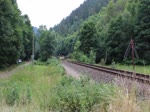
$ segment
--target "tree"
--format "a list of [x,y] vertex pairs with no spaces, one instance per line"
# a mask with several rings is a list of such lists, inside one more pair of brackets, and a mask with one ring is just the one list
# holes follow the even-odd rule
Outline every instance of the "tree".
[[149,8],[150,4],[150,0],[140,0],[140,4],[139,6],[137,18],[137,22],[135,30],[136,35],[137,35],[136,37],[137,49],[139,53],[140,56],[138,56],[142,59],[146,60],[148,64],[149,62],[150,64],[150,57],[149,59],[150,53],[150,6]]
[[44,26],[40,26],[39,30],[40,34],[40,59],[43,61],[45,61],[53,55],[55,51],[56,45],[56,37],[55,39],[56,35],[54,31],[48,31],[46,27]]
[[17,60],[20,56],[20,54],[22,50],[22,31],[20,25],[21,20],[22,22],[22,18],[20,16],[21,14],[19,9],[18,8],[15,0],[1,0],[0,3],[0,47],[1,45],[0,52],[0,68],[6,66],[10,65],[11,64],[16,63]]
[[79,50],[80,50],[87,55],[89,55],[91,49],[92,50],[95,52],[96,52],[98,44],[98,40],[96,31],[95,24],[92,22],[86,22],[81,29],[80,33],[79,34],[79,39],[81,43],[80,48],[79,46]]
[[23,26],[22,24],[23,33],[23,44],[24,50],[22,54],[21,55],[22,59],[29,60],[31,58],[32,52],[32,45],[33,33],[33,29],[30,22],[28,15],[24,15],[22,16],[23,20]]
[[126,35],[123,30],[123,21],[122,16],[119,16],[118,18],[111,21],[108,32],[108,37],[106,41],[107,41],[107,45],[108,57],[107,63],[111,63],[112,60],[119,62],[121,62],[123,59],[124,53],[126,49],[126,47],[128,43],[128,37],[127,39]]

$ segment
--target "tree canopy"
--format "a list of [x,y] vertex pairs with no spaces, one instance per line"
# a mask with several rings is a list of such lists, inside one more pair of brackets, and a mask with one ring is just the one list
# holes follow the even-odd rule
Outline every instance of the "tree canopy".
[[[24,59],[28,59],[30,58],[31,50],[30,51],[31,40],[32,28],[30,24],[30,21],[27,15],[21,16],[21,13],[19,9],[15,0],[1,0],[0,3],[0,47],[0,68],[3,67],[11,65],[9,64],[14,64],[20,58]],[[27,46],[28,48],[26,48]]]

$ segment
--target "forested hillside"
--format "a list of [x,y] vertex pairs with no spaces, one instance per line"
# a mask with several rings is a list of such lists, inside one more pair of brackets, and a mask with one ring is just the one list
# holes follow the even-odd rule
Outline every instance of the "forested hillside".
[[33,32],[28,15],[21,15],[21,13],[17,5],[16,0],[0,0],[0,68],[8,66],[17,62],[18,59],[20,58],[24,60],[27,60],[31,58],[32,44],[31,45],[32,41]]
[[[142,64],[142,63],[146,64],[150,63],[150,57],[149,59],[150,53],[150,10],[149,6],[150,4],[150,0],[110,0],[108,4],[107,5],[107,1],[103,0],[102,1],[96,0],[94,4],[99,4],[103,1],[105,5],[102,8],[102,5],[98,5],[99,7],[100,8],[96,8],[96,12],[91,14],[90,12],[87,14],[91,15],[86,19],[81,17],[78,21],[72,19],[71,23],[68,18],[71,18],[76,16],[71,16],[76,12],[80,12],[84,11],[84,7],[86,3],[90,3],[94,0],[88,0],[82,5],[77,9],[69,16],[65,19],[58,25],[53,29],[59,34],[60,34],[59,38],[59,42],[57,52],[57,54],[64,55],[72,54],[71,55],[72,57],[80,61],[86,62],[90,62],[87,60],[92,56],[90,55],[96,54],[95,59],[97,63],[103,61],[107,63],[112,63],[112,61],[119,62],[123,62],[123,60],[126,62],[130,62],[131,58],[131,54],[129,52],[129,55],[125,61],[124,58],[123,58],[128,45],[131,39],[133,39],[135,43],[136,49],[139,56],[139,59],[135,60],[137,64]],[[76,30],[72,30],[73,32],[71,33],[67,31],[67,34],[65,28],[61,26],[64,25],[69,25],[67,24],[71,25],[66,28],[71,30],[76,24],[78,26]],[[59,30],[56,29],[61,29],[61,34]],[[90,9],[90,5],[88,8]],[[77,24],[80,23],[80,25]],[[62,31],[65,30],[64,32]]]
[[91,16],[98,13],[103,6],[106,6],[109,0],[86,0],[82,5],[81,3],[80,7],[73,11],[70,15],[70,16],[67,17],[62,20],[60,24],[56,25],[54,28],[54,30],[60,34],[61,35],[65,36],[69,34],[71,34],[79,29],[82,23],[83,22],[90,16]]

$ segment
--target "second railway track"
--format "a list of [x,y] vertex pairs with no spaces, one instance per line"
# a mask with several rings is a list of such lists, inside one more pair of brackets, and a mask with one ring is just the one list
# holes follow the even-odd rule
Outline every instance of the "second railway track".
[[94,69],[100,71],[106,72],[111,74],[114,75],[118,76],[119,77],[127,78],[131,80],[135,80],[142,83],[147,84],[149,84],[150,86],[150,75],[149,75],[138,73],[128,71],[115,69],[114,68],[110,68],[101,66],[94,65],[82,63],[70,61],[68,62],[75,64],[89,68]]

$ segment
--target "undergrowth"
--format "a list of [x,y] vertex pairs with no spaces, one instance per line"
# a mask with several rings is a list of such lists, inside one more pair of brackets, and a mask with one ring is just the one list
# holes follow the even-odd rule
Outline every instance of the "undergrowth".
[[63,77],[60,82],[56,87],[52,89],[50,102],[49,106],[52,111],[59,111],[61,110],[63,112],[74,112],[72,111],[81,112],[87,112],[91,111],[94,105],[99,104],[103,105],[103,108],[107,109],[105,108],[108,106],[109,102],[113,96],[114,94],[114,88],[112,85],[100,84],[92,84],[89,80],[89,78],[82,78],[79,80],[74,80],[73,78],[67,77]]

